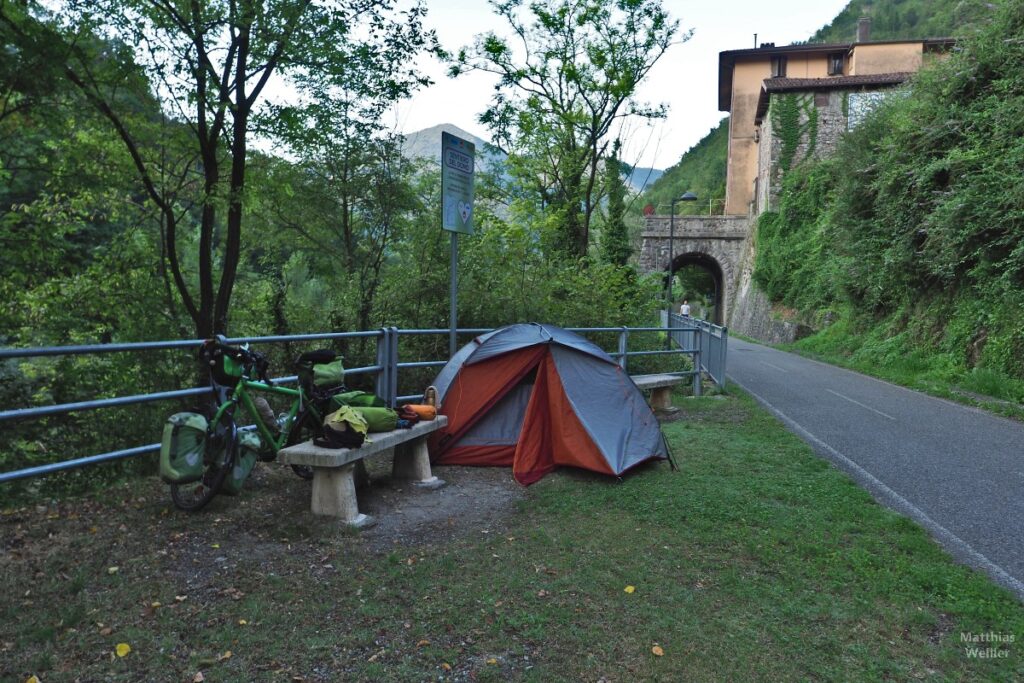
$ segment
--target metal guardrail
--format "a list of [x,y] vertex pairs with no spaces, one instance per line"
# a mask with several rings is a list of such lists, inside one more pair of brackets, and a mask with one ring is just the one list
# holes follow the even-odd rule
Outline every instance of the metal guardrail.
[[665,311],[661,311],[663,325],[669,329],[669,335],[673,342],[682,349],[699,349],[700,369],[709,375],[719,388],[724,390],[726,386],[726,364],[728,340],[728,328],[716,325],[694,317],[670,313],[667,320]]
[[[375,365],[346,369],[346,375],[375,374],[375,392],[391,405],[420,398],[422,394],[398,395],[398,378],[401,370],[444,366],[447,360],[399,362],[399,344],[402,337],[424,335],[449,335],[449,329],[403,329],[389,327],[374,331],[232,338],[225,340],[230,344],[303,342],[307,341],[370,338],[377,340]],[[694,368],[707,368],[703,349],[712,347],[711,332],[694,319],[691,324],[677,326],[670,334],[687,334],[686,343],[675,342],[680,348],[665,350],[628,351],[630,336],[639,333],[665,333],[665,327],[568,328],[577,333],[614,333],[617,337],[617,350],[609,353],[627,373],[629,357],[671,354],[691,355]],[[0,410],[0,424],[80,411],[93,410],[204,395],[210,391],[208,386],[45,406]],[[115,353],[127,353],[160,350],[196,350],[204,340],[177,340],[169,341],[26,348],[0,348],[0,360],[19,358]],[[160,443],[144,445],[12,471],[0,473],[0,483],[98,463],[128,458],[159,451]],[[699,393],[699,372],[692,370],[673,374],[695,377],[694,390]],[[486,328],[458,329],[459,334],[479,334],[492,331]],[[296,383],[296,375],[273,378],[274,384]],[[722,384],[724,380],[724,336],[721,347]]]

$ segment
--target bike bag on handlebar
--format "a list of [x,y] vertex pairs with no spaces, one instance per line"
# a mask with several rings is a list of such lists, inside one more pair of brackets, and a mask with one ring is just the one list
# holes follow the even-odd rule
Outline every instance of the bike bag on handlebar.
[[243,375],[247,365],[251,364],[253,358],[245,350],[228,346],[212,341],[203,344],[199,354],[201,362],[209,371],[212,379],[217,385],[235,387]]

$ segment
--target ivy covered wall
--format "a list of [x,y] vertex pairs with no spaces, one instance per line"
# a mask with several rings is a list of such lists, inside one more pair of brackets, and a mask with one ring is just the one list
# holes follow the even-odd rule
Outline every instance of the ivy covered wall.
[[770,95],[769,110],[760,128],[758,170],[755,215],[777,206],[782,180],[786,173],[809,159],[820,159],[830,156],[835,150],[841,136],[847,131],[851,100],[869,109],[884,96],[885,91],[856,92],[847,90],[831,90],[816,92],[778,93]]

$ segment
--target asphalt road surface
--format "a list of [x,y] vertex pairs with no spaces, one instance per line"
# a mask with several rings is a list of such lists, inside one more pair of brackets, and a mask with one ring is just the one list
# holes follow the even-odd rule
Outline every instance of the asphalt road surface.
[[980,410],[939,399],[856,373],[756,344],[730,338],[728,352],[728,376],[812,446],[816,452],[849,474],[881,503],[918,521],[957,559],[984,572],[1024,600],[1024,425]]

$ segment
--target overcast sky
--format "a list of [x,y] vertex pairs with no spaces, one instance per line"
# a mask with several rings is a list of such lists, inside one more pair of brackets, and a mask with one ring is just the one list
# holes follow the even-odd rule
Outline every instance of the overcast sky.
[[[807,39],[819,28],[830,22],[845,6],[848,0],[664,0],[663,5],[672,17],[680,20],[681,29],[694,29],[693,37],[684,43],[671,46],[640,87],[640,99],[652,103],[664,102],[669,105],[669,117],[648,127],[634,124],[623,135],[627,144],[624,161],[664,169],[676,163],[682,154],[711,130],[725,114],[717,109],[718,55],[721,51],[754,48],[754,33],[758,42],[773,42],[778,46]],[[484,127],[476,121],[493,94],[493,79],[477,72],[451,80],[439,64],[424,62],[423,67],[437,82],[398,108],[391,123],[401,132],[408,133],[448,122],[485,139],[490,139]],[[427,26],[435,29],[444,48],[453,52],[473,42],[474,36],[490,31],[502,34],[505,28],[485,0],[425,0],[428,8]]]

